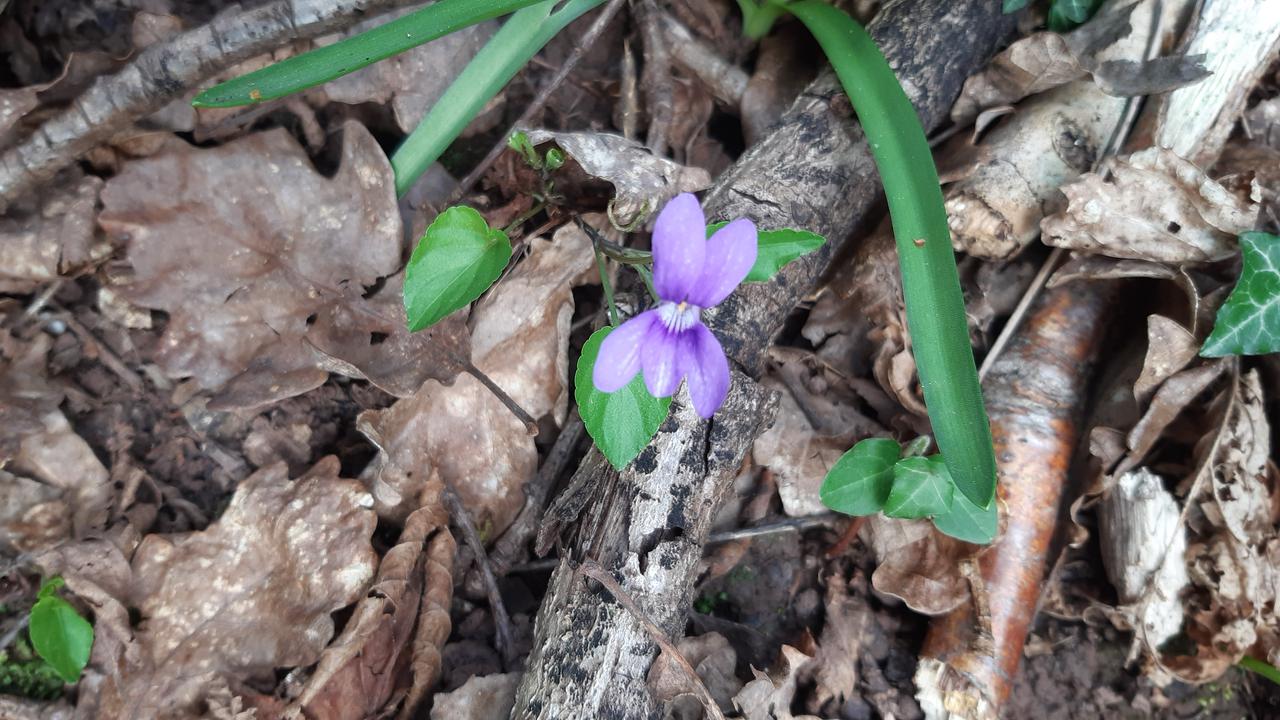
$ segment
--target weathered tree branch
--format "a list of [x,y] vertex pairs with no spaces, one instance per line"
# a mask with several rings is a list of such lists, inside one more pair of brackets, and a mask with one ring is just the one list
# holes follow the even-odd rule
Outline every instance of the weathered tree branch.
[[[708,427],[681,401],[649,447],[619,476],[593,449],[574,478],[597,490],[575,530],[571,533],[537,619],[535,645],[513,709],[513,718],[653,718],[658,712],[646,688],[646,676],[657,649],[642,627],[604,593],[589,588],[572,569],[585,558],[597,561],[669,637],[682,632],[703,544],[720,501],[756,435],[766,427],[775,403],[760,386],[737,373],[728,401]],[[834,76],[827,72],[808,88],[769,137],[749,150],[711,191],[705,204],[710,218],[752,217],[763,228],[798,227],[820,233],[831,240],[822,250],[788,266],[769,283],[743,286],[707,318],[731,358],[749,374],[759,375],[768,345],[802,295],[812,287],[851,232],[867,218],[882,193],[870,151]],[[869,28],[903,83],[928,129],[942,122],[964,79],[1013,34],[1013,19],[1001,15],[999,3],[956,3],[951,0],[898,0],[884,9]]]
[[181,96],[188,88],[251,57],[267,52],[288,41],[311,38],[339,29],[409,2],[405,0],[278,0],[249,10],[221,14],[209,23],[143,50],[134,61],[114,75],[102,77],[63,111],[48,120],[23,141],[0,155],[0,212],[14,200],[134,122]]

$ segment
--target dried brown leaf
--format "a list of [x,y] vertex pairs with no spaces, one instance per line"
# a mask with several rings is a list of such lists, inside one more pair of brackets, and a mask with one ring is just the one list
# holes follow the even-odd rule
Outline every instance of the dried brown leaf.
[[[510,524],[523,505],[523,486],[536,470],[537,451],[523,424],[474,377],[462,374],[450,387],[429,380],[415,393],[383,411],[361,415],[361,429],[381,450],[369,479],[380,515],[402,519],[433,470],[458,492],[484,538],[492,539]],[[571,286],[594,265],[590,240],[575,226],[566,226],[555,233],[554,242],[537,238],[530,243],[529,256],[495,287],[472,311],[473,360],[476,365],[535,419],[549,416],[560,423],[567,412],[568,370],[567,341],[573,309]]]
[[[110,588],[100,606],[123,613],[122,600],[140,611],[143,623],[129,634],[127,613],[122,620],[124,636],[106,644],[101,658],[95,642],[94,663],[104,675],[92,700],[103,717],[153,718],[188,711],[218,682],[236,683],[276,668],[302,666],[316,662],[334,632],[332,613],[356,600],[372,577],[376,559],[370,540],[375,522],[369,496],[356,481],[338,479],[338,459],[328,456],[302,477],[290,482],[283,462],[259,471],[241,483],[222,517],[206,530],[181,536],[148,535],[139,546],[132,560],[132,578],[125,587]],[[66,573],[71,590],[83,595],[84,572],[73,567]],[[69,563],[47,563],[59,569]]]
[[23,293],[32,291],[37,286],[79,269],[94,259],[105,255],[108,249],[95,243],[94,220],[99,193],[104,185],[98,177],[85,176],[63,185],[35,200],[35,206],[15,209],[0,219],[0,257],[5,258],[0,273],[0,292]]
[[[405,133],[412,131],[448,88],[454,79],[495,32],[498,22],[492,21],[466,27],[325,84],[322,91],[333,101],[350,104],[371,103],[390,104],[399,127]],[[354,26],[342,35],[348,37],[361,33],[404,15],[421,9],[422,4],[416,4],[393,13],[372,18]]]
[[[404,695],[411,684],[411,646],[428,576],[434,581],[444,580],[446,608],[452,588],[448,570],[442,578],[434,565],[452,566],[453,550],[445,513],[440,502],[440,483],[428,486],[419,508],[409,515],[398,542],[384,556],[373,584],[357,606],[342,633],[325,651],[295,704],[309,720],[356,720],[375,715]],[[428,557],[429,546],[437,550],[437,556]],[[429,596],[438,603],[441,593],[437,592]],[[450,540],[435,543],[435,538],[449,536]],[[448,614],[444,618],[447,635]]]
[[1079,62],[1066,37],[1052,32],[1039,32],[1018,40],[993,58],[987,68],[967,79],[951,112],[952,120],[958,125],[966,125],[973,120],[985,109],[1014,103],[1026,97],[1087,76],[1088,70]]
[[[283,129],[259,133],[214,149],[190,149],[128,164],[103,190],[104,211],[98,221],[109,233],[128,242],[128,257],[135,270],[135,281],[125,288],[127,297],[142,306],[167,311],[171,317],[155,359],[170,377],[193,377],[206,389],[228,388],[215,407],[246,407],[274,401],[316,387],[328,376],[305,341],[310,318],[324,313],[371,312],[360,296],[381,278],[393,274],[401,262],[400,225],[390,167],[379,146],[362,126],[351,122],[345,126],[342,163],[334,178],[324,178],[312,166],[302,149]],[[373,335],[367,323],[346,322],[339,333],[334,320],[319,331],[315,343],[352,364],[368,359]],[[396,338],[395,343],[415,344],[415,340]],[[385,317],[373,327],[390,327]]]
[[1148,317],[1148,349],[1141,373],[1134,387],[1135,398],[1141,401],[1167,379],[1187,366],[1198,355],[1199,343],[1192,333],[1174,320],[1161,315],[1153,314]]
[[969,598],[969,586],[960,571],[960,562],[973,553],[973,547],[937,532],[929,520],[898,520],[877,515],[870,517],[866,527],[870,530],[869,541],[879,563],[871,579],[876,590],[900,598],[915,611],[927,615],[940,615],[955,609]]
[[1179,373],[1166,380],[1156,392],[1147,410],[1126,437],[1129,453],[1117,470],[1117,474],[1126,472],[1141,463],[1169,425],[1188,406],[1215,380],[1223,373],[1227,366],[1224,361],[1210,361],[1205,364]]
[[862,598],[849,595],[846,579],[837,574],[827,579],[825,606],[825,624],[820,638],[818,652],[813,661],[816,683],[813,706],[826,706],[830,703],[837,707],[854,694],[859,681],[858,662],[866,636],[866,625],[872,621],[869,608]]
[[793,716],[790,709],[797,688],[798,674],[812,660],[810,656],[789,645],[782,645],[776,665],[766,674],[754,669],[755,679],[747,683],[733,699],[745,720],[804,720],[807,716]]
[[522,673],[509,673],[472,677],[455,691],[435,695],[430,720],[488,720],[507,717],[511,712]]
[[107,470],[86,441],[76,434],[61,411],[54,409],[40,417],[41,429],[24,437],[8,468],[14,473],[32,478],[57,491],[71,514],[71,526],[74,537],[82,537],[105,526],[109,509],[114,495]]
[[629,225],[654,213],[671,198],[682,192],[694,192],[710,187],[711,175],[704,169],[684,166],[655,155],[638,143],[618,135],[602,133],[578,132],[559,133],[546,130],[533,130],[527,133],[534,146],[553,141],[590,176],[611,183],[616,190],[611,209],[613,216],[621,225]]
[[[727,639],[717,631],[683,638],[677,644],[677,649],[693,668],[711,696],[724,712],[731,711],[734,696],[743,688],[743,683],[735,677],[737,654]],[[674,716],[673,711],[689,711],[682,716],[702,716],[703,708],[692,682],[685,670],[666,653],[661,653],[655,661],[648,674],[648,685],[656,700],[669,708],[667,717]]]
[[1227,258],[1236,252],[1235,236],[1254,227],[1258,214],[1257,197],[1241,198],[1211,179],[1197,167],[1163,148],[1149,148],[1125,158],[1110,158],[1098,173],[1090,173],[1062,188],[1070,203],[1065,212],[1045,218],[1041,226],[1045,242],[1054,246],[1115,257],[1176,263],[1213,261]]

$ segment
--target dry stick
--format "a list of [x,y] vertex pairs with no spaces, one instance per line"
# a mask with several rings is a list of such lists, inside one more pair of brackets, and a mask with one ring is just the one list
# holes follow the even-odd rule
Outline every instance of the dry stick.
[[974,718],[994,717],[1011,690],[1031,622],[1037,611],[1040,590],[1070,464],[1081,434],[1080,419],[1087,396],[1088,369],[1101,344],[1112,287],[1107,284],[1061,286],[1043,295],[1022,331],[983,384],[1000,471],[998,492],[1004,526],[997,542],[980,556],[981,586],[986,588],[987,607],[975,611],[971,603],[931,623],[916,676],[919,699],[928,717],[947,717],[942,707],[977,708]]
[[514,636],[509,615],[502,600],[496,577],[490,564],[488,556],[476,530],[470,514],[450,484],[446,481],[442,497],[451,517],[462,533],[465,541],[471,549],[483,579],[495,626],[495,643],[501,655],[505,669],[511,669],[515,658]]
[[556,480],[563,472],[585,432],[585,426],[575,409],[551,448],[533,480],[525,486],[525,504],[514,522],[496,542],[490,557],[494,571],[500,576],[508,573],[513,563],[534,535],[541,520],[549,493]]
[[145,390],[145,385],[141,377],[123,362],[110,347],[96,337],[92,332],[73,317],[70,312],[64,310],[55,314],[55,318],[64,322],[81,341],[91,353],[96,353],[102,363],[124,381],[133,390],[140,393]]
[[731,110],[736,112],[748,85],[749,75],[739,67],[724,59],[697,37],[690,29],[666,12],[661,12],[661,24],[674,60],[697,77]]
[[523,424],[528,435],[532,437],[538,434],[537,421],[485,373],[473,364],[470,359],[453,354],[452,358],[460,367],[483,385]]
[[662,630],[645,615],[635,602],[611,576],[597,562],[587,561],[578,568],[581,573],[603,585],[624,608],[642,623],[652,639],[670,659],[674,661],[685,673],[689,679],[708,716],[714,720],[725,720],[725,717],[708,689],[693,667],[683,655],[665,636]]
[[634,0],[634,9],[644,37],[645,61],[642,76],[642,85],[645,95],[650,122],[646,138],[646,145],[655,155],[664,156],[668,148],[668,134],[673,120],[674,106],[674,91],[671,70],[671,58],[663,34],[661,18],[655,0]]
[[479,164],[474,167],[451,194],[444,206],[453,205],[466,195],[506,149],[508,139],[518,130],[526,126],[536,113],[540,112],[554,91],[558,88],[591,48],[620,8],[624,0],[612,0],[600,13],[552,78],[539,92],[518,118],[499,139]]
[[131,124],[181,96],[190,87],[249,58],[269,51],[288,41],[311,38],[340,29],[403,4],[407,0],[278,0],[240,13],[219,15],[207,24],[145,49],[134,61],[114,75],[101,77],[68,108],[45,122],[19,144],[0,154],[0,211],[20,196]]

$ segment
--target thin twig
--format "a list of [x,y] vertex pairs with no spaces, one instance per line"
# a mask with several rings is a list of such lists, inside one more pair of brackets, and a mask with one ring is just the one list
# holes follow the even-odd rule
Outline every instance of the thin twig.
[[496,578],[483,544],[476,530],[470,514],[455,492],[451,484],[446,481],[442,497],[455,524],[461,531],[465,541],[471,549],[485,586],[495,627],[495,644],[501,655],[505,669],[511,669],[515,659],[514,637],[510,619],[501,597]]
[[861,516],[852,518],[837,540],[825,551],[825,557],[829,559],[842,555],[847,551],[863,526],[866,522],[867,516]]
[[478,368],[468,359],[455,354],[452,359],[465,371],[481,383],[523,424],[529,436],[536,436],[538,432],[537,421],[486,374]]
[[554,91],[558,88],[591,48],[595,41],[602,33],[622,5],[622,0],[612,0],[600,13],[552,78],[539,92],[518,118],[499,139],[480,163],[476,165],[451,194],[444,206],[453,205],[466,195],[506,149],[508,140],[514,132],[527,125],[536,113],[540,112]]
[[664,633],[638,606],[611,575],[595,561],[588,560],[578,568],[578,572],[600,583],[612,594],[616,601],[626,609],[645,629],[652,639],[670,659],[674,661],[687,675],[710,720],[726,720],[716,701],[693,667],[683,655],[666,637]]
[[645,55],[642,82],[649,118],[649,125],[645,144],[654,155],[664,156],[668,148],[668,135],[673,118],[674,94],[670,55],[663,32],[661,18],[654,0],[634,0],[634,10],[643,35]]
[[665,12],[660,12],[661,21],[666,38],[669,42],[672,56],[677,63],[698,77],[729,110],[737,112],[749,81],[748,73],[719,55],[678,20]]
[[494,571],[500,576],[505,575],[535,533],[544,513],[547,498],[556,480],[563,472],[585,432],[582,421],[575,409],[546,456],[534,479],[525,486],[525,503],[517,518],[495,544],[490,559]]
[[62,311],[54,314],[55,318],[65,323],[70,330],[81,340],[90,354],[96,354],[101,363],[122,379],[133,390],[140,393],[145,390],[145,384],[141,377],[124,363],[106,343],[98,339],[92,332],[73,317],[70,312]]

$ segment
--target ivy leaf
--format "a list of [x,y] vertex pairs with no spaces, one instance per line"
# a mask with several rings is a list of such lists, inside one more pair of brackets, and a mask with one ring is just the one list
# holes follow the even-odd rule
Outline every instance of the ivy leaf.
[[34,649],[59,675],[67,683],[76,683],[89,659],[94,637],[93,626],[75,610],[67,601],[56,595],[56,590],[64,583],[59,576],[46,581],[39,591],[38,598],[30,613],[29,624],[29,635]]
[[893,467],[893,484],[883,509],[886,516],[897,518],[911,519],[943,515],[952,509],[955,486],[940,456],[935,455],[927,458],[917,456],[900,459]]
[[1206,357],[1219,357],[1229,355],[1257,355],[1280,352],[1280,237],[1262,232],[1246,232],[1239,236],[1243,258],[1243,267],[1237,284],[1217,314],[1213,330],[1199,353]]
[[[952,507],[949,512],[935,516],[932,521],[937,529],[945,534],[963,541],[976,544],[989,544],[995,539],[998,529],[998,517],[997,504],[994,500],[986,509],[977,507],[962,493],[954,493]],[[940,464],[944,472],[946,464]]]
[[859,442],[836,462],[829,471],[820,489],[820,501],[833,510],[853,516],[870,515],[882,510],[893,486],[893,469],[901,451],[899,443],[891,439],[881,438],[869,438]]
[[[820,248],[826,241],[821,235],[803,230],[787,228],[775,230],[762,230],[758,232],[758,251],[756,261],[743,282],[765,282],[772,278],[780,269],[789,263]],[[728,223],[718,222],[707,227],[708,238]]]
[[404,286],[404,299],[410,331],[417,331],[429,326],[480,297],[498,278],[510,259],[513,250],[510,241],[504,232],[490,228],[482,216],[474,209],[463,206],[454,206],[441,213],[427,229],[408,262]]
[[639,373],[627,386],[613,393],[604,393],[596,389],[592,378],[593,370],[602,341],[615,328],[604,327],[591,335],[584,345],[576,368],[574,393],[585,428],[597,446],[615,468],[621,470],[645,448],[667,416],[671,402],[671,398],[655,398],[649,394]]

